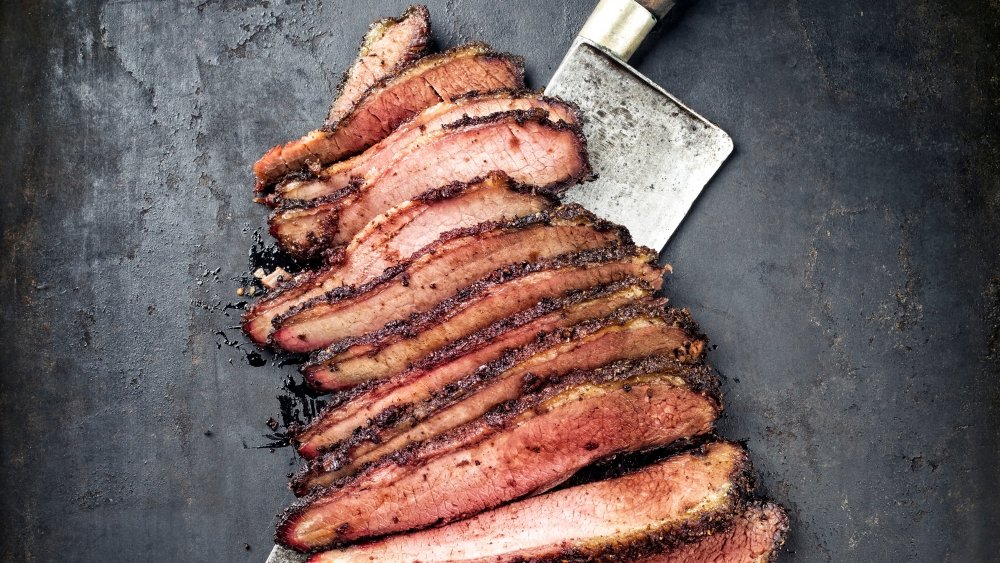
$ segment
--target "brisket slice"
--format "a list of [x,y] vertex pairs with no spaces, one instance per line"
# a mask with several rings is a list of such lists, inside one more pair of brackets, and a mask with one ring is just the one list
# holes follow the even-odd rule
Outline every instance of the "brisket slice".
[[[714,378],[708,368],[686,366],[664,358],[652,358],[642,362],[625,362],[602,370],[574,372],[556,384],[495,409],[486,416],[451,433],[386,457],[361,473],[320,491],[290,507],[278,526],[277,540],[293,549],[311,550],[462,519],[515,499],[550,489],[592,462],[620,452],[644,450],[710,431],[720,411]],[[734,462],[718,473],[715,501],[729,510],[734,502],[731,477],[743,471],[743,452],[727,456]]]
[[355,182],[337,194],[299,204],[289,202],[275,210],[269,219],[270,231],[284,249],[297,256],[313,256],[335,245],[346,243],[373,218],[384,211],[425,191],[455,181],[470,181],[493,171],[502,171],[518,182],[537,186],[540,191],[558,192],[590,175],[585,142],[579,126],[549,120],[546,112],[514,110],[477,118],[462,119],[449,125],[445,133],[403,155],[389,168]]
[[[665,310],[663,300],[647,300],[627,304],[603,318],[586,320],[574,326],[538,335],[535,341],[525,346],[508,350],[499,358],[481,366],[472,366],[460,357],[456,362],[472,370],[437,370],[432,378],[419,379],[407,388],[409,399],[378,413],[346,440],[331,447],[329,452],[308,464],[292,481],[293,490],[299,493],[330,484],[339,478],[356,472],[366,464],[416,443],[444,434],[479,417],[497,405],[516,399],[575,369],[593,369],[618,361],[657,355],[669,355],[685,362],[700,360],[703,343],[689,330],[690,321],[682,311]],[[441,371],[446,371],[454,379],[442,381]]]
[[[729,538],[730,532],[718,532],[734,514],[738,514],[750,487],[749,462],[743,449],[733,443],[714,442],[692,452],[677,455],[618,478],[575,486],[521,501],[438,528],[396,536],[379,541],[316,554],[310,563],[357,563],[373,561],[388,563],[498,562],[553,561],[610,561],[633,562],[655,552],[692,553],[695,546],[721,543],[716,538]],[[754,523],[759,514],[774,515],[773,509],[754,507],[734,520],[733,530],[759,529]],[[729,559],[688,559],[678,560],[735,563]],[[717,549],[720,555],[733,549]],[[691,539],[698,543],[684,544]]]
[[260,300],[244,314],[243,329],[258,345],[264,345],[273,330],[272,319],[300,304],[343,285],[358,285],[375,278],[385,270],[408,259],[421,248],[435,241],[445,232],[459,228],[468,228],[483,222],[507,220],[529,215],[552,207],[555,202],[552,198],[533,193],[530,188],[516,184],[500,173],[494,173],[483,179],[469,183],[456,183],[429,191],[388,211],[371,222],[357,234],[344,251],[332,255],[329,266],[301,276]]
[[[565,294],[631,277],[643,280],[656,289],[661,288],[664,269],[656,265],[656,253],[646,248],[616,246],[590,250],[541,261],[517,264],[501,269],[465,288],[429,311],[407,320],[361,336],[342,340],[315,354],[302,369],[308,381],[317,389],[335,390],[350,387],[366,381],[384,379],[400,374],[423,358],[448,344],[495,323],[506,331],[562,305],[557,299]],[[502,333],[494,331],[484,338],[495,339]]]
[[779,505],[765,502],[752,502],[745,512],[734,518],[727,529],[694,542],[666,549],[660,553],[655,553],[644,556],[640,553],[649,553],[648,544],[640,544],[629,550],[629,554],[634,554],[635,558],[627,557],[622,560],[632,560],[638,563],[767,563],[774,560],[785,539],[789,527],[787,514]]
[[[395,413],[402,412],[413,402],[430,398],[432,391],[499,357],[509,348],[527,345],[541,334],[591,319],[604,317],[633,300],[651,296],[652,288],[642,281],[632,278],[581,291],[559,298],[547,299],[528,309],[514,314],[447,346],[428,357],[411,369],[388,380],[358,387],[342,399],[333,401],[306,426],[292,436],[300,454],[309,460],[335,445],[340,445],[338,455],[342,456],[377,434],[376,428],[386,425]],[[303,483],[304,487],[292,487],[300,493],[312,484]],[[327,466],[322,472],[333,471],[334,467]],[[382,425],[374,421],[378,418],[386,420]]]
[[273,345],[291,352],[308,352],[325,347],[339,340],[377,330],[391,321],[404,319],[415,313],[427,311],[462,288],[504,265],[541,260],[576,251],[607,246],[614,242],[632,244],[626,229],[597,218],[578,205],[568,205],[512,221],[483,223],[471,228],[450,231],[436,242],[423,248],[410,260],[388,270],[374,280],[356,287],[340,288],[302,304],[275,318],[277,329],[271,336]]
[[577,109],[566,102],[531,92],[502,90],[484,94],[474,93],[452,101],[442,102],[425,110],[398,128],[384,139],[357,156],[330,165],[313,177],[290,178],[277,185],[273,195],[264,201],[273,206],[283,201],[311,200],[333,195],[349,186],[353,178],[374,174],[381,170],[388,170],[397,159],[421,145],[432,142],[446,132],[444,126],[466,117],[480,117],[496,113],[517,110],[540,110],[548,112],[549,120],[577,124],[580,120]]
[[524,87],[524,67],[522,58],[493,52],[484,44],[472,43],[441,53],[418,59],[397,73],[376,82],[335,127],[316,130],[296,141],[275,147],[262,156],[253,166],[260,191],[288,174],[326,165],[361,152],[386,136],[403,123],[424,109],[443,100],[449,100],[473,91],[488,91],[507,88],[516,89]]
[[430,39],[430,16],[427,7],[422,5],[414,5],[407,8],[399,18],[388,18],[375,21],[363,38],[358,58],[346,72],[338,89],[338,96],[333,103],[327,118],[327,128],[334,128],[364,96],[366,92],[380,80],[399,71],[408,64],[428,54]]

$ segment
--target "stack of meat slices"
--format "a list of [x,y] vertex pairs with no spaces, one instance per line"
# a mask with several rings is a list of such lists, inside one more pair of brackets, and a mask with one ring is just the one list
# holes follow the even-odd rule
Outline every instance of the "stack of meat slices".
[[[302,499],[286,511],[278,526],[277,541],[322,561],[522,561],[526,560],[763,561],[773,557],[788,527],[782,508],[753,498],[748,457],[742,446],[711,437],[722,407],[717,376],[704,362],[705,340],[686,311],[671,308],[659,294],[665,270],[652,249],[634,246],[628,232],[575,205],[560,205],[560,193],[591,176],[580,114],[572,104],[525,90],[522,60],[476,43],[429,55],[429,16],[425,7],[412,7],[398,19],[376,22],[368,34],[324,126],[300,139],[272,149],[255,164],[258,200],[272,207],[270,230],[285,251],[325,265],[282,281],[245,314],[244,330],[259,345],[312,356],[302,369],[310,386],[332,394],[328,407],[307,424],[291,429],[293,442],[306,463],[292,478],[292,488]],[[588,481],[578,471],[615,456],[659,448],[674,452],[650,464]],[[573,486],[557,488],[576,474]]]

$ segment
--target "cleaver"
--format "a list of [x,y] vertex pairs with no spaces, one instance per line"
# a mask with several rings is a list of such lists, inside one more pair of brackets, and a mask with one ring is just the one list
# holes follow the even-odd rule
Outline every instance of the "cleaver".
[[[692,110],[626,63],[655,25],[676,3],[672,0],[600,0],[545,89],[546,94],[570,100],[580,106],[585,117],[584,127],[596,179],[569,190],[563,200],[579,203],[600,216],[628,227],[636,243],[659,250],[664,247],[705,186],[733,150],[733,143],[725,132]],[[303,563],[307,557],[276,545],[265,563]]]

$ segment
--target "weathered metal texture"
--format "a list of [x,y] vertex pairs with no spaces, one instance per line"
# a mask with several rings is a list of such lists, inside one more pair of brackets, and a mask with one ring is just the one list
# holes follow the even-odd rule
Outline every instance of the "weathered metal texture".
[[[729,132],[738,148],[702,196],[663,254],[676,267],[666,289],[676,305],[689,307],[717,347],[709,357],[727,375],[725,435],[747,439],[765,491],[791,508],[790,561],[988,561],[1000,551],[997,480],[1000,454],[1000,195],[998,7],[987,0],[864,2],[712,0],[696,2],[634,62],[640,71]],[[0,312],[8,347],[0,381],[0,520],[3,561],[262,561],[270,547],[274,512],[291,500],[284,476],[293,469],[291,451],[259,449],[282,374],[295,368],[253,367],[216,332],[237,341],[237,313],[229,309],[253,230],[262,227],[266,211],[250,202],[250,164],[262,151],[321,123],[337,81],[372,18],[401,13],[405,3],[211,1],[195,2],[5,2],[0,10],[0,110],[2,117]],[[588,13],[578,2],[455,1],[429,3],[438,40],[444,46],[475,37],[527,56],[533,85],[544,85]]]
[[563,97],[579,105],[586,116],[584,127],[596,180],[572,188],[566,195],[567,200],[582,204],[600,216],[629,227],[636,242],[654,249],[663,248],[708,182],[733,150],[732,141],[726,133],[690,109],[629,66],[588,41],[582,40],[573,46],[546,88],[546,94]]

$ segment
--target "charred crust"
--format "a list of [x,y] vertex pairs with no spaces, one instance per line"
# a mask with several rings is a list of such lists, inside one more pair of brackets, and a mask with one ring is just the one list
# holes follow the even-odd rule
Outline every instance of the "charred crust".
[[280,199],[280,202],[270,216],[268,220],[272,224],[282,218],[281,213],[296,210],[305,210],[323,207],[332,204],[336,204],[345,198],[358,192],[363,185],[363,179],[356,177],[352,177],[349,183],[345,186],[332,193],[322,197],[308,200],[292,199]]
[[[283,205],[271,211],[268,221],[270,234],[278,243],[281,248],[298,260],[311,260],[317,258],[333,246],[339,218],[339,206],[333,206],[328,210],[319,210],[317,206]],[[319,228],[307,233],[305,244],[299,241],[282,234],[282,228],[287,219],[287,215],[295,213],[308,213],[319,216]],[[352,183],[341,190],[347,192],[339,197],[342,198],[349,194],[351,190],[358,190],[357,186]]]
[[517,182],[504,172],[500,171],[494,171],[467,182],[456,181],[441,187],[430,189],[412,199],[423,204],[430,204],[456,197],[483,184],[494,184],[501,185],[514,192],[518,193],[539,195],[544,198],[554,207],[559,205],[560,201],[557,195],[546,191],[542,191],[536,186]]
[[493,231],[515,231],[537,226],[554,226],[575,224],[588,226],[599,232],[614,232],[623,245],[631,245],[631,238],[627,230],[623,227],[597,217],[577,204],[572,204],[507,221],[489,221],[470,227],[455,229],[442,234],[438,240],[426,246],[405,261],[388,269],[376,278],[359,286],[338,288],[300,304],[273,319],[273,325],[277,328],[292,318],[319,305],[332,305],[364,294],[405,274],[410,266],[425,256],[436,254],[450,241],[462,238],[471,237]]

